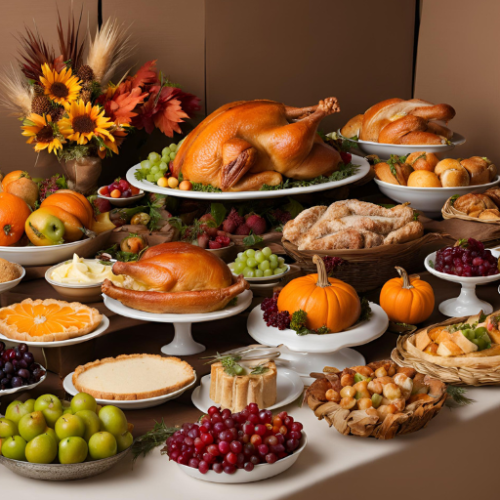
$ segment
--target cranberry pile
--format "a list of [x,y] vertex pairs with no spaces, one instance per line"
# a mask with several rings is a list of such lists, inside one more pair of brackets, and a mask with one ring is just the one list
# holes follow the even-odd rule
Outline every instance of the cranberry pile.
[[227,409],[221,410],[213,405],[199,423],[187,423],[166,440],[166,446],[162,451],[167,452],[169,459],[197,469],[203,474],[211,470],[217,473],[234,474],[238,468],[251,472],[255,465],[263,463],[272,464],[294,452],[299,447],[303,426],[284,411],[273,417],[271,410],[259,410],[258,404],[252,403],[239,413],[232,413]]
[[20,387],[24,385],[30,385],[39,381],[46,372],[39,364],[34,362],[34,356],[29,350],[27,345],[23,343],[12,349],[6,349],[5,342],[0,342],[0,390]]
[[264,313],[263,316],[267,326],[277,327],[280,330],[284,330],[290,327],[290,315],[288,311],[279,312],[277,304],[279,292],[275,292],[272,298],[267,298],[262,301],[261,305],[261,309]]
[[487,276],[494,275],[499,273],[498,264],[498,259],[492,255],[491,251],[485,249],[483,243],[472,238],[469,238],[466,243],[455,246],[446,247],[440,250],[436,254],[435,269],[440,272],[466,277],[479,276]]

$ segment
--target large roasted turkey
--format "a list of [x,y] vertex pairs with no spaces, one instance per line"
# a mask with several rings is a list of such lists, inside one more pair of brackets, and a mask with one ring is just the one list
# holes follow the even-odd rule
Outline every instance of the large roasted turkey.
[[292,179],[307,180],[323,175],[328,176],[338,169],[341,158],[338,152],[323,141],[317,133],[318,124],[325,117],[340,110],[336,98],[331,97],[320,101],[318,105],[304,108],[290,107],[278,102],[268,100],[238,101],[224,105],[205,118],[186,138],[179,149],[172,166],[172,174],[178,178],[181,173],[184,180],[213,186],[225,191],[259,190],[265,184],[275,186],[280,184],[285,176]]

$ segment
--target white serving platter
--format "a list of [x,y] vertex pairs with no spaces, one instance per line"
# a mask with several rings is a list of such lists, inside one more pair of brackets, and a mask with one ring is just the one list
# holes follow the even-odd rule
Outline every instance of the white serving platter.
[[370,166],[367,160],[360,156],[353,154],[351,163],[359,166],[357,173],[340,181],[336,181],[304,187],[292,188],[279,190],[263,191],[223,192],[216,192],[186,191],[178,189],[164,188],[160,187],[156,184],[143,180],[136,180],[135,173],[141,165],[138,164],[129,169],[126,175],[126,180],[134,186],[145,191],[176,197],[210,201],[263,199],[268,198],[276,198],[301,194],[305,194],[319,192],[347,185],[358,181],[365,177],[370,171]]
[[109,201],[113,205],[117,207],[126,207],[132,205],[141,199],[145,196],[145,192],[142,190],[140,190],[139,194],[125,198],[122,197],[118,198],[114,198],[110,196],[105,196],[100,193],[101,189],[106,186],[101,186],[97,191],[97,197]]
[[[124,410],[133,410],[149,408],[161,405],[166,402],[177,398],[196,384],[197,379],[196,372],[194,372],[195,378],[192,382],[177,391],[164,395],[156,397],[138,400],[109,400],[98,398],[96,400],[99,405],[111,405],[116,406]],[[75,387],[72,381],[74,371],[65,377],[63,381],[63,387],[66,392],[72,396],[75,396],[79,392]]]
[[24,343],[29,346],[44,348],[61,347],[79,344],[90,340],[99,336],[107,330],[109,326],[110,322],[107,316],[103,316],[100,325],[92,332],[86,335],[79,337],[71,339],[61,341],[47,342],[40,342],[19,340],[11,339],[0,334],[0,340],[7,341],[15,343]]
[[[283,367],[277,366],[277,400],[275,404],[266,409],[273,410],[285,406],[293,402],[300,397],[304,389],[304,383],[299,374],[289,369]],[[193,391],[191,399],[194,405],[201,411],[206,413],[211,406],[217,406],[219,405],[209,398],[210,390],[211,376],[210,374],[201,378],[199,386]]]

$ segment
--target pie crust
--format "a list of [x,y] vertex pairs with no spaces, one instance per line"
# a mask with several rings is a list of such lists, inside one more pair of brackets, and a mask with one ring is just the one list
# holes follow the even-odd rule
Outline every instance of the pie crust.
[[142,400],[169,394],[183,388],[195,380],[195,374],[193,368],[186,362],[176,357],[163,357],[159,355],[145,354],[133,354],[131,355],[121,355],[115,358],[106,358],[85,364],[77,367],[72,378],[73,384],[78,391],[87,393],[99,399],[112,400]]
[[[67,340],[83,336],[95,330],[102,321],[102,316],[98,310],[77,302],[70,303],[54,299],[37,300],[27,299],[20,303],[16,303],[0,309],[0,333],[8,338],[20,341],[41,342],[51,342]],[[27,330],[22,328],[23,319],[29,320],[29,318],[35,318],[35,323],[39,324],[46,323],[53,323],[56,331],[50,331],[41,335],[31,335]],[[41,306],[49,313],[45,316],[38,315],[35,309]],[[56,304],[61,309],[57,311]]]

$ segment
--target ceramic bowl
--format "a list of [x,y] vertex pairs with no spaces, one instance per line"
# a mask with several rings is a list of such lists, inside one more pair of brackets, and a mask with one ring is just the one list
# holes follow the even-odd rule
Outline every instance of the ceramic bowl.
[[211,249],[207,248],[206,250],[212,253],[223,260],[223,261],[228,262],[228,260],[231,260],[234,253],[234,242],[231,242],[228,247],[224,247],[217,249]]
[[23,391],[28,391],[33,389],[39,385],[45,380],[47,376],[47,372],[45,367],[44,367],[39,363],[35,363],[45,370],[45,374],[41,377],[39,381],[34,383],[35,384],[24,385],[19,387],[0,390],[0,398],[4,396],[5,396],[17,393]]
[[387,183],[378,179],[374,179],[378,186],[381,192],[393,200],[400,203],[410,202],[412,208],[421,211],[427,216],[433,218],[441,217],[441,209],[449,198],[456,194],[461,195],[473,192],[483,192],[487,189],[496,185],[500,182],[500,178],[498,175],[494,181],[487,184],[456,187],[437,187],[433,188],[417,187],[410,187]]
[[45,274],[45,279],[52,287],[58,293],[66,300],[73,302],[89,303],[102,301],[101,286],[103,282],[88,284],[80,284],[60,283],[53,280],[50,277],[53,271],[58,267],[66,263],[68,261],[65,261],[49,268]]
[[141,189],[138,195],[133,196],[126,198],[115,198],[107,196],[100,194],[101,189],[107,186],[102,186],[98,189],[97,193],[97,197],[108,201],[113,205],[117,207],[125,207],[129,206],[133,204],[145,196],[145,192]]
[[[290,271],[290,266],[285,263],[286,271],[280,274],[264,277],[244,278],[251,284],[267,284],[271,283],[275,284],[282,280]],[[239,275],[232,271],[233,276],[237,277]]]
[[65,481],[81,479],[95,476],[107,471],[127,456],[131,449],[129,448],[114,456],[105,459],[74,464],[38,464],[14,460],[0,456],[0,463],[16,474],[27,478],[48,481]]
[[13,288],[19,284],[25,276],[26,275],[26,271],[21,265],[14,263],[18,268],[21,274],[18,278],[6,282],[0,283],[0,293],[7,291]]
[[275,462],[274,464],[262,464],[256,465],[252,471],[248,472],[243,469],[239,469],[233,474],[227,474],[223,473],[219,474],[210,469],[206,474],[202,474],[196,469],[188,466],[177,464],[185,474],[202,481],[231,484],[246,483],[264,480],[278,475],[289,469],[297,460],[307,445],[307,438],[306,433],[302,431],[301,446],[291,454],[284,458]]

